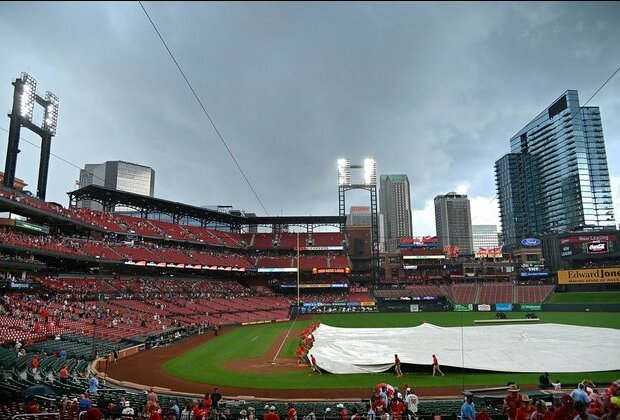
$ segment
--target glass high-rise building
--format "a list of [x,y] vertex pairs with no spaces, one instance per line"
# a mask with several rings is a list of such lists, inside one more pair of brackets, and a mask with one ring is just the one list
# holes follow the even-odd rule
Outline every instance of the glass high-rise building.
[[[80,187],[84,187],[90,185],[97,185],[112,189],[134,193],[143,195],[153,197],[154,193],[155,171],[150,167],[122,161],[108,161],[101,164],[86,164],[84,169],[80,170]],[[78,207],[90,208],[94,210],[101,210],[102,206],[98,203],[88,200],[84,200],[77,203]],[[125,211],[132,210],[126,207],[118,206],[114,211]]]
[[495,169],[503,236],[505,245],[516,245],[524,237],[547,233],[615,225],[611,190],[599,107],[580,107],[577,90],[568,90],[510,139],[511,152],[496,162]]
[[499,241],[497,229],[497,225],[472,225],[472,229],[473,249],[475,253],[481,248],[491,248],[499,246]]
[[410,199],[410,185],[407,175],[401,174],[397,175],[380,175],[379,198],[380,213],[383,215],[383,222],[386,247],[386,250],[391,252],[397,250],[400,238],[408,238],[412,236],[412,219]]
[[472,255],[474,252],[473,245],[470,203],[467,195],[458,194],[455,192],[451,192],[445,195],[439,195],[434,198],[436,229],[437,239],[441,246],[458,245],[460,255]]

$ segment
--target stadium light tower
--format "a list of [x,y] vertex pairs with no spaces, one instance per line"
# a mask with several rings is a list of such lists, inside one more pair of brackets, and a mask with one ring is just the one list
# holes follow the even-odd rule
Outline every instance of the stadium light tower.
[[[338,172],[339,198],[339,216],[346,216],[346,191],[353,190],[364,190],[369,191],[371,202],[371,233],[372,255],[372,275],[374,281],[378,281],[379,269],[379,232],[378,219],[377,190],[376,183],[377,179],[376,160],[369,158],[365,158],[362,165],[352,165],[350,160],[342,158],[337,160]],[[363,183],[351,183],[351,169],[363,169]],[[341,231],[344,231],[344,225],[341,224]]]
[[[41,149],[37,188],[37,197],[45,201],[52,137],[56,134],[59,106],[59,99],[52,93],[47,91],[44,99],[36,94],[37,81],[26,73],[22,73],[21,78],[17,79],[12,83],[14,87],[14,93],[12,111],[8,116],[10,120],[9,137],[8,142],[3,185],[8,188],[14,188],[15,175],[19,148],[20,133],[23,126],[41,137]],[[44,108],[43,120],[40,126],[32,122],[35,104],[38,104]]]

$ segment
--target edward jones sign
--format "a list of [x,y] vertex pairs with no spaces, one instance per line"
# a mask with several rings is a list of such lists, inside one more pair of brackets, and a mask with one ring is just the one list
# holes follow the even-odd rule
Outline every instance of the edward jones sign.
[[562,270],[558,271],[558,284],[574,284],[597,283],[620,283],[620,267],[614,267],[612,268],[586,269],[576,270]]

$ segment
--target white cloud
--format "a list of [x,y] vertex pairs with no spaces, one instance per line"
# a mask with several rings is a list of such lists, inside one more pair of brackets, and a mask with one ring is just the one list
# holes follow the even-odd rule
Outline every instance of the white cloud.
[[412,212],[413,226],[412,228],[414,236],[434,236],[436,231],[435,223],[434,200],[427,200],[423,209],[421,210],[415,210]]

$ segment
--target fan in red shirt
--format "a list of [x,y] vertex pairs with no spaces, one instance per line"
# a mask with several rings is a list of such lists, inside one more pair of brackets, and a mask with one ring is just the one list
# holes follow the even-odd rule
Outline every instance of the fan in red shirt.
[[297,420],[297,411],[295,407],[292,403],[289,403],[289,406],[287,416],[287,420]]
[[503,408],[504,414],[506,414],[509,420],[515,420],[516,416],[517,410],[522,404],[521,396],[519,393],[520,389],[514,384],[511,384],[508,390],[510,392],[506,396],[504,400]]
[[577,411],[573,408],[573,398],[568,394],[564,394],[561,398],[562,406],[555,410],[551,418],[553,420],[570,420],[574,419],[577,415]]
[[476,414],[476,420],[492,420],[492,419],[489,413],[488,414],[486,403],[482,402],[480,405],[479,410]]
[[516,420],[529,420],[533,412],[535,412],[535,408],[532,406],[531,401],[528,395],[522,395],[521,398],[522,404],[517,410],[516,416]]
[[396,397],[392,400],[391,408],[392,406],[392,412],[394,420],[401,420],[402,418],[402,413],[405,411],[405,407],[402,401]]
[[271,406],[269,407],[269,411],[268,413],[264,415],[264,420],[280,420],[280,418],[279,414],[275,413],[275,406]]

